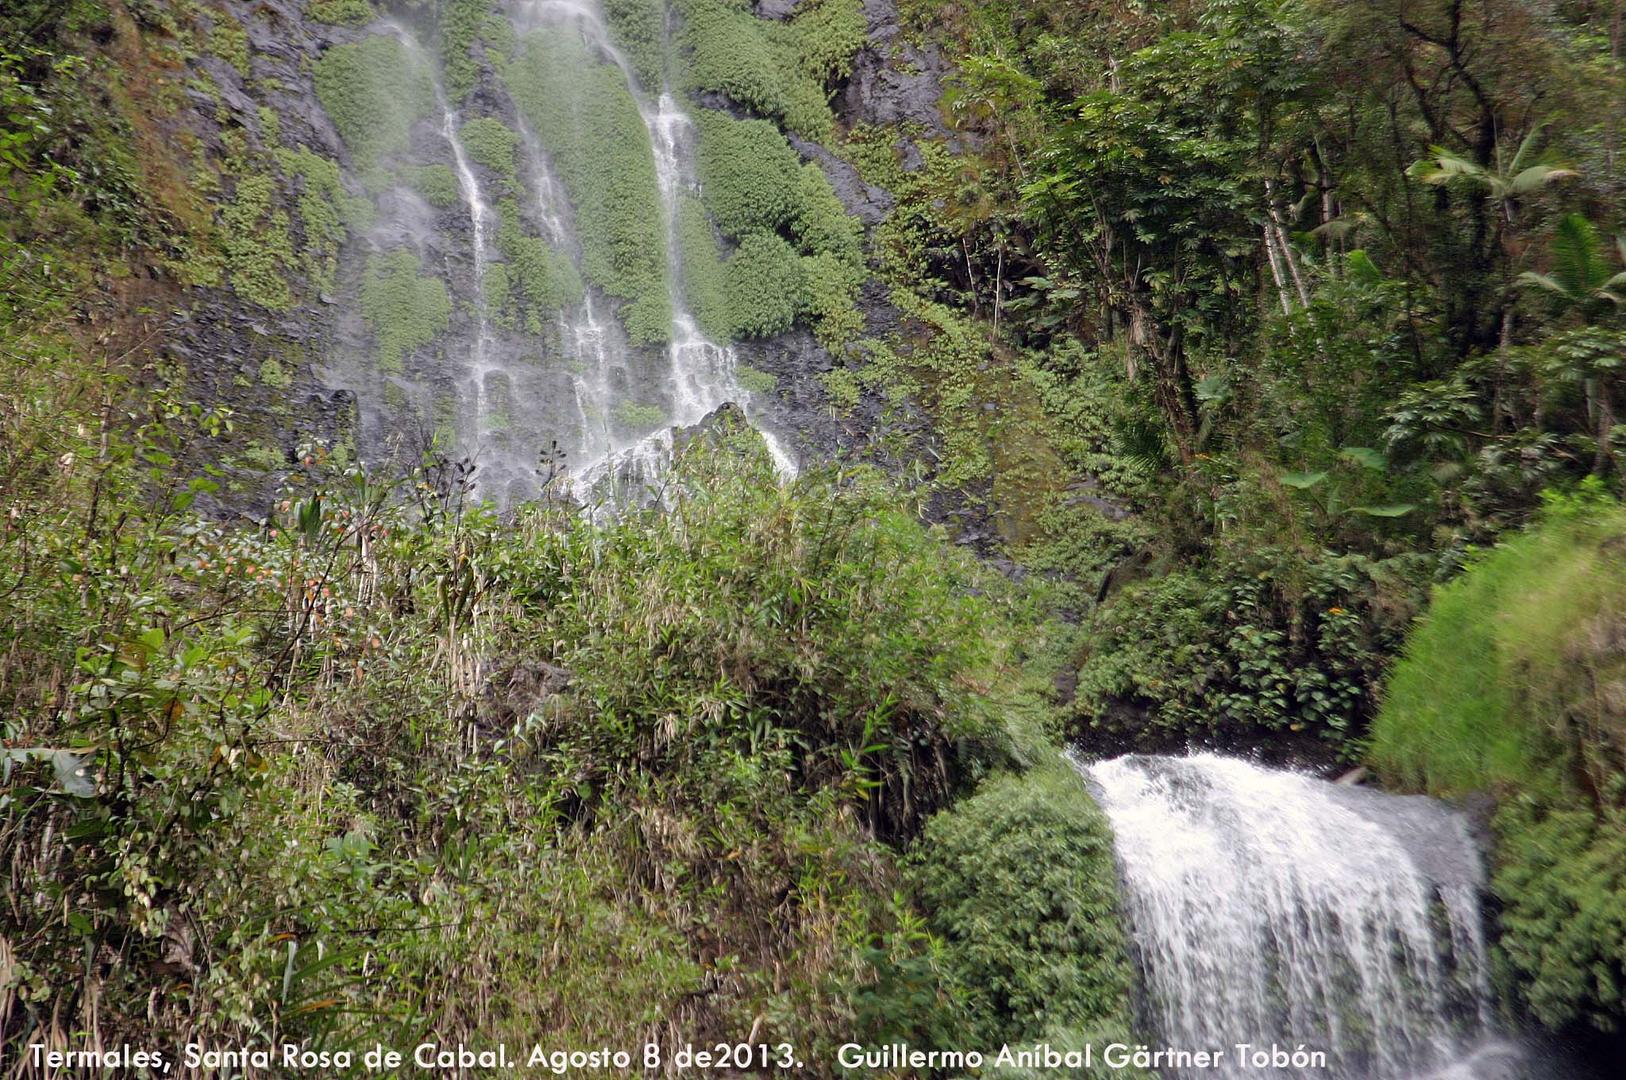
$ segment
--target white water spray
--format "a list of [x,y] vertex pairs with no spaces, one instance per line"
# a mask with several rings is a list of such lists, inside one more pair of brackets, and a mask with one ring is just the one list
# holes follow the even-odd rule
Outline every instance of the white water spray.
[[[1209,754],[1184,758],[1127,757],[1084,767],[1115,832],[1127,919],[1143,975],[1146,1012],[1161,1041],[1174,1048],[1226,1048],[1227,1061],[1204,1077],[1407,1078],[1464,1060],[1489,1028],[1491,1000],[1479,902],[1483,879],[1478,852],[1460,815],[1429,799],[1382,795]],[[1267,1048],[1272,1044],[1327,1051],[1328,1069],[1259,1068],[1237,1061],[1236,1043]]]

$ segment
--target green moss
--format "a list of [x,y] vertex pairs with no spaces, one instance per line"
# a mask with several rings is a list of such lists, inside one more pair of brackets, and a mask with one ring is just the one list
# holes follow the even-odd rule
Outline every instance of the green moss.
[[407,149],[412,122],[432,111],[434,103],[432,79],[417,58],[393,35],[375,35],[355,44],[343,44],[332,47],[315,62],[314,75],[316,92],[360,170],[373,187],[383,180],[375,171],[382,158]]
[[462,198],[460,185],[454,171],[442,163],[422,166],[411,167],[403,171],[403,175],[409,185],[421,195],[434,207],[445,209],[459,204]]
[[371,225],[372,203],[364,197],[350,195],[344,188],[341,173],[337,163],[302,147],[296,150],[278,150],[277,158],[285,173],[298,182],[299,191],[295,215],[303,233],[302,264],[313,289],[322,293],[334,289],[339,249],[350,231],[362,232]]
[[789,129],[815,139],[823,139],[834,126],[825,86],[826,80],[850,70],[851,59],[864,40],[865,22],[858,0],[812,0],[801,4],[795,17],[783,23],[757,19],[746,6],[726,0],[678,0],[683,22],[680,38],[687,60],[687,85],[691,90],[721,92],[762,115],[778,119]]
[[620,315],[635,345],[663,341],[669,337],[671,320],[665,236],[652,150],[637,106],[617,68],[596,62],[574,35],[528,34],[514,60],[504,70],[513,97],[549,153],[570,196],[583,244],[582,273],[614,297],[628,301]]
[[603,8],[615,43],[630,60],[644,89],[652,94],[659,92],[664,83],[665,60],[664,29],[665,13],[663,0],[604,0]]
[[[779,332],[770,327],[787,327],[782,313],[788,304],[796,315],[807,315],[824,345],[835,351],[854,341],[863,329],[855,298],[864,280],[861,226],[845,210],[820,167],[802,163],[783,135],[770,123],[760,120],[739,121],[715,110],[702,110],[697,118],[702,133],[696,158],[707,206],[723,234],[734,237],[776,232],[793,239],[803,255],[799,274],[778,273],[771,282],[794,291],[770,298],[768,282],[748,283],[742,275],[752,259],[767,257],[765,244],[758,240],[737,272],[723,284],[729,334],[750,336]],[[686,220],[682,224],[686,277],[692,306],[708,332],[717,333],[723,317],[704,314],[711,299],[711,240]]]
[[306,7],[307,15],[315,21],[334,25],[360,26],[372,21],[376,15],[369,0],[309,0]]
[[798,208],[800,165],[796,152],[773,124],[763,120],[736,120],[717,110],[701,110],[697,117],[701,135],[697,151],[697,166],[707,206],[723,234],[737,239],[754,230],[774,230],[787,223]]
[[518,186],[515,158],[520,137],[499,120],[491,117],[481,117],[463,124],[458,133],[469,157],[483,165],[513,188]]
[[942,941],[940,960],[945,976],[966,1006],[968,1030],[991,1044],[1040,1037],[1057,1027],[1125,1037],[1131,1029],[1132,970],[1127,938],[1119,918],[1111,834],[1105,819],[1075,772],[1059,763],[1041,765],[1024,775],[999,777],[985,784],[972,798],[932,819],[914,854],[914,881],[932,930]]
[[449,325],[451,301],[444,283],[438,278],[421,274],[418,257],[408,250],[369,258],[361,293],[361,313],[377,339],[380,367],[397,372],[408,353],[429,343]]
[[440,7],[441,50],[445,82],[451,101],[461,103],[473,89],[479,78],[480,64],[475,48],[492,6],[491,0],[447,0]]
[[275,177],[266,173],[244,175],[238,180],[231,204],[223,212],[219,226],[219,243],[226,278],[233,290],[246,301],[274,310],[284,310],[292,304],[293,296],[285,276],[295,260],[287,212],[272,207],[277,188]]
[[210,33],[209,50],[230,64],[240,75],[247,77],[250,73],[251,52],[247,32],[227,15],[216,12],[214,16],[214,25]]
[[802,308],[805,284],[800,259],[788,243],[773,233],[755,232],[747,236],[725,265],[724,274],[732,330],[735,337],[767,337],[789,330]]

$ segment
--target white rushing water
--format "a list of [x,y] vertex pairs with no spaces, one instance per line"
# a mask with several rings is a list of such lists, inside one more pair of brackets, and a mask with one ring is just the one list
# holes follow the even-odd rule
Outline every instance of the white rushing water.
[[[1168,1076],[1368,1078],[1390,1080],[1430,1075],[1480,1076],[1473,1063],[1490,1025],[1490,991],[1479,899],[1483,876],[1478,852],[1462,816],[1429,799],[1383,795],[1210,754],[1180,758],[1131,756],[1081,767],[1114,828],[1127,920],[1142,975],[1145,1013],[1161,1044],[1180,1049],[1226,1049],[1222,1067]],[[1234,1049],[1238,1043],[1325,1051],[1329,1067],[1301,1069],[1241,1064]]]
[[782,442],[754,416],[749,394],[739,381],[734,348],[707,339],[687,308],[681,286],[683,271],[679,234],[679,204],[685,192],[699,194],[692,167],[696,134],[693,122],[666,89],[653,98],[643,88],[630,61],[614,43],[597,3],[576,0],[529,0],[523,6],[528,24],[572,25],[578,29],[589,47],[617,67],[636,103],[652,149],[664,223],[673,315],[668,349],[669,371],[667,392],[673,410],[663,429],[628,445],[612,445],[587,460],[576,476],[575,490],[586,502],[609,496],[616,502],[654,486],[670,461],[674,444],[671,427],[690,427],[727,403],[738,404],[759,430],[780,475],[788,479],[796,474],[797,463]]

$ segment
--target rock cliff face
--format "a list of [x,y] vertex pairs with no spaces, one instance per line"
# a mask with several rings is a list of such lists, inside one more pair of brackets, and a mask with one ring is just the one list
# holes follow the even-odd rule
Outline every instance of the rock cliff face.
[[[160,161],[191,190],[180,258],[151,272],[174,285],[156,350],[200,396],[232,405],[238,419],[226,467],[234,509],[258,510],[287,473],[317,456],[386,464],[431,453],[474,456],[502,482],[485,490],[499,498],[529,493],[528,461],[561,453],[582,463],[735,398],[798,459],[807,463],[865,447],[880,415],[872,401],[835,416],[821,378],[841,362],[803,320],[765,336],[730,335],[704,304],[707,273],[731,287],[744,233],[715,218],[693,230],[692,206],[716,212],[703,148],[716,116],[755,120],[761,116],[725,90],[698,90],[663,113],[636,38],[591,6],[538,0],[452,0],[434,10],[403,0],[373,4],[256,0],[129,4],[112,4],[110,57],[166,54],[171,108],[150,110],[149,175]],[[836,129],[876,124],[938,134],[941,58],[905,42],[891,0],[863,0],[864,39],[844,75],[825,84]],[[518,80],[518,68],[568,34],[583,77],[622,87],[618,113],[575,103],[568,131]],[[895,203],[822,140],[779,118],[775,127],[801,162],[814,164],[865,239]],[[666,234],[629,227],[602,244],[603,200],[652,178],[652,221],[667,220]],[[899,320],[873,280],[848,294],[866,335],[885,335]],[[671,313],[641,325],[639,310],[666,302],[662,287],[628,285],[638,243],[666,248],[640,265],[670,279]],[[673,4],[667,14],[668,73],[683,64],[685,4]],[[796,4],[767,0],[755,12],[762,25],[795,26]],[[773,250],[818,259],[790,218]],[[635,153],[585,165],[571,156],[649,138]],[[676,133],[668,167],[662,141]],[[694,398],[691,385],[717,383]]]

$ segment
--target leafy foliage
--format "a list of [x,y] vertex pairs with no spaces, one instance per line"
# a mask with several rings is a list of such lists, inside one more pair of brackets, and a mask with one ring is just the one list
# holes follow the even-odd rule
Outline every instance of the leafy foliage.
[[418,257],[409,250],[370,257],[362,287],[360,304],[362,315],[377,338],[379,365],[387,371],[400,371],[406,355],[432,342],[449,324],[451,304],[445,285],[438,277],[422,274]]
[[363,176],[376,186],[377,168],[382,158],[406,149],[412,121],[427,114],[433,106],[433,86],[419,59],[392,35],[374,35],[354,44],[337,44],[319,57],[314,66],[315,90]]
[[946,978],[968,1012],[964,1030],[991,1044],[1043,1036],[1056,1029],[1089,1030],[1105,1037],[1129,1031],[1132,973],[1127,942],[1116,914],[1116,880],[1111,837],[1104,817],[1091,801],[1078,777],[1063,765],[1046,763],[1020,776],[1004,776],[986,783],[973,797],[933,819],[913,857],[913,880],[930,925],[942,940],[940,959]]
[[569,192],[583,246],[582,273],[613,296],[629,301],[621,315],[634,344],[663,341],[669,336],[671,320],[665,236],[652,151],[638,109],[618,69],[592,59],[578,38],[539,32],[529,35],[505,72],[506,85],[551,156]]

